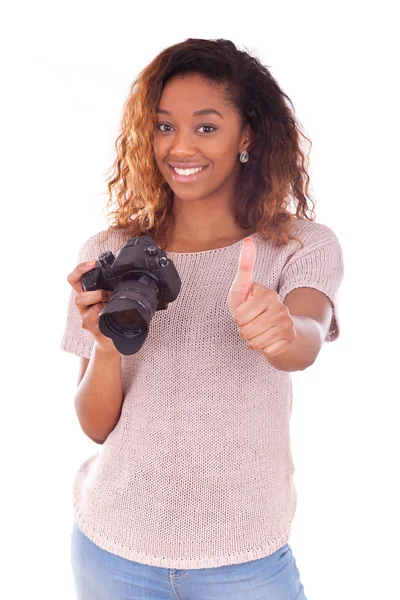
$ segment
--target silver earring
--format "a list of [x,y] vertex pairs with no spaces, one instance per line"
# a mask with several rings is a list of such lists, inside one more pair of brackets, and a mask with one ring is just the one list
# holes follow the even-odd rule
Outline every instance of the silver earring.
[[243,163],[247,162],[249,159],[249,155],[247,151],[245,150],[241,153],[240,157],[240,161]]

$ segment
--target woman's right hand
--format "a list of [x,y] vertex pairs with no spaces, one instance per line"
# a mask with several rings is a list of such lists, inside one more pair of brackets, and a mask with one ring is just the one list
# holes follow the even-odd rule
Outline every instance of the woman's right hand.
[[81,280],[82,275],[95,267],[95,261],[79,263],[72,272],[67,277],[68,282],[75,291],[77,295],[74,299],[75,304],[81,316],[81,322],[82,328],[90,332],[93,336],[98,347],[103,350],[113,354],[115,353],[119,354],[111,338],[105,336],[100,330],[98,324],[98,318],[100,313],[108,302],[112,294],[112,291],[100,290],[90,291],[84,292]]

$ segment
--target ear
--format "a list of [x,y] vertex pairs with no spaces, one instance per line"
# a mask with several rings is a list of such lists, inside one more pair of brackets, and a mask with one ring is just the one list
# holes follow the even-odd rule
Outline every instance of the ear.
[[240,153],[241,153],[245,150],[250,151],[255,135],[252,129],[251,125],[246,125],[243,129],[241,137],[240,148]]

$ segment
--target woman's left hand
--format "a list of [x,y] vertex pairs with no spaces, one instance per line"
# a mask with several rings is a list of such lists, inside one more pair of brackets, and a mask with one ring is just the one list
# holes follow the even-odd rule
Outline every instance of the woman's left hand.
[[266,358],[271,358],[282,353],[293,343],[297,336],[295,329],[295,323],[288,308],[280,301],[277,292],[251,280],[255,261],[255,244],[251,238],[246,238],[243,243],[237,273],[229,291],[227,300],[228,308],[238,327],[240,337],[246,341],[250,349],[262,352]]

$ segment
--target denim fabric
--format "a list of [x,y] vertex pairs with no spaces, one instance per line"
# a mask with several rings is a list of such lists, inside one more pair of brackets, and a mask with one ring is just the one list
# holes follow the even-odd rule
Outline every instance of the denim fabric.
[[296,564],[289,543],[268,556],[248,562],[220,567],[184,570],[156,567],[128,560],[103,550],[86,537],[74,522],[71,540],[71,561],[77,600],[242,600],[306,600]]

